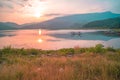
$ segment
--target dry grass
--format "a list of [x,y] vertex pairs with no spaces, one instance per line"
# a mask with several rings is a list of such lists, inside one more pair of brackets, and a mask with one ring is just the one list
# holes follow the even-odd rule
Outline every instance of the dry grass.
[[7,60],[0,64],[0,80],[119,80],[120,78],[120,63],[119,61],[115,61],[111,60],[104,56],[96,54],[81,54],[79,55],[75,55],[71,57],[61,56],[57,57],[51,56],[43,56],[45,57],[39,56],[17,56],[17,55],[13,57],[9,56],[7,56]]
[[117,50],[111,48],[105,49],[104,49],[99,46],[98,47],[92,48],[83,48],[83,49],[76,47],[78,48],[72,49],[63,49],[55,51],[45,51],[33,49],[15,49],[7,48],[0,50],[0,80],[119,80],[120,78],[120,51],[119,49]]

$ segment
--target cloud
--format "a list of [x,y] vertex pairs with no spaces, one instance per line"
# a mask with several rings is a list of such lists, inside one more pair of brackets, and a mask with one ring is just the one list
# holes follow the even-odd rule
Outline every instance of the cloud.
[[[0,8],[7,8],[12,9],[17,6],[23,7],[27,6],[32,7],[32,3],[30,3],[36,0],[0,0]],[[42,2],[46,2],[48,0],[37,0],[39,3],[39,1]]]
[[50,14],[46,14],[43,16],[47,17],[58,16],[62,15],[63,14],[56,13],[52,13]]
[[3,7],[3,4],[0,3],[0,7]]
[[30,0],[0,0],[0,7],[3,8],[8,8],[12,9],[16,6],[19,6],[24,7],[27,2],[28,1]]
[[0,2],[0,8],[8,8],[13,9],[13,7],[9,1],[11,0],[3,0],[1,1]]

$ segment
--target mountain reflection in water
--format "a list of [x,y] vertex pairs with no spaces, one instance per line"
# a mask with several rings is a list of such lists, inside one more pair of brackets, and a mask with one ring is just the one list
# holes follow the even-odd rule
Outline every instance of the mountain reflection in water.
[[[0,31],[0,34],[2,34],[2,36],[0,36],[0,48],[4,48],[2,47],[10,45],[13,47],[20,48],[24,47],[25,48],[30,48],[47,49],[55,49],[66,48],[70,48],[76,46],[76,45],[82,47],[91,47],[96,45],[97,44],[102,44],[106,47],[109,47],[120,48],[120,44],[117,43],[120,43],[120,37],[118,36],[108,36],[103,34],[102,31],[106,31],[104,30],[44,30],[38,29],[40,30],[11,30],[7,31],[7,30],[4,31]],[[71,34],[71,32],[74,32],[77,34],[73,35]],[[13,35],[11,36],[5,36],[7,35]],[[80,33],[79,36],[77,33]]]

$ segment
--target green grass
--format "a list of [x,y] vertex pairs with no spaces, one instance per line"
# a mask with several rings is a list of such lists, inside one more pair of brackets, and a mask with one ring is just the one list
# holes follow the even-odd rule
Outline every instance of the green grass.
[[99,44],[94,47],[88,48],[80,48],[78,47],[66,49],[52,50],[31,49],[23,49],[25,48],[18,49],[12,48],[9,46],[4,48],[0,50],[0,80],[119,80],[120,78],[120,49],[108,48],[102,48],[104,47],[100,44]]

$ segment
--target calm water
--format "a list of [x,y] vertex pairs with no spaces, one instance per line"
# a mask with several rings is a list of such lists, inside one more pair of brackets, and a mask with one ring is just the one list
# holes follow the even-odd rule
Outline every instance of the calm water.
[[[45,49],[43,50],[49,49],[53,49],[68,48],[72,48],[76,46],[83,47],[90,47],[94,46],[99,43],[104,45],[105,47],[109,47],[120,48],[120,36],[109,36],[102,34],[103,33],[99,31],[101,30],[0,30],[0,48],[4,48],[2,47],[11,45],[12,47],[19,48],[32,48]],[[74,34],[73,32],[75,32],[75,36]],[[80,31],[80,36],[79,34]]]

